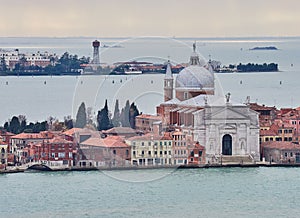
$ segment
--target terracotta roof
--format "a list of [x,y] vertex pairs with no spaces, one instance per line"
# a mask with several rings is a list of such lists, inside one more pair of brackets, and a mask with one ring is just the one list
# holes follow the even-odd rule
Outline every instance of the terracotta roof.
[[62,133],[66,135],[72,136],[76,133],[82,130],[81,128],[73,128],[68,130],[67,130]]
[[72,145],[72,142],[65,139],[61,137],[55,137],[51,139],[45,141],[45,143],[58,143],[56,144],[71,143]]
[[154,133],[149,133],[144,135],[131,137],[126,140],[131,141],[143,141],[158,140],[172,140],[172,138],[166,135],[162,136],[153,134]]
[[260,105],[256,103],[251,103],[249,104],[250,108],[251,109],[257,111],[257,110],[261,111],[262,110],[276,110],[276,108],[274,107],[269,107],[264,105]]
[[270,142],[266,142],[262,143],[262,147],[265,148],[275,149],[282,150],[293,150],[297,149],[300,150],[300,146],[299,144],[295,144],[291,142],[281,141],[272,141]]
[[135,134],[136,132],[135,130],[129,127],[116,127],[103,131],[102,132],[106,134]]
[[176,131],[171,134],[173,135],[185,135],[180,131]]
[[46,136],[39,133],[22,133],[15,135],[10,138],[14,139],[45,139],[46,137]]
[[81,143],[83,145],[93,146],[102,147],[129,147],[126,143],[125,145],[124,139],[118,136],[109,136],[105,138],[104,139],[99,137],[95,138],[96,137],[92,137],[86,140]]
[[162,117],[160,116],[146,114],[142,114],[135,117],[138,118],[143,118],[157,120],[162,120]]

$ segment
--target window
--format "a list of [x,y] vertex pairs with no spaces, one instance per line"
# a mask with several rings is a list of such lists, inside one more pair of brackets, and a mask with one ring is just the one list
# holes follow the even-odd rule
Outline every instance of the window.
[[278,133],[281,134],[282,132],[282,130],[278,130]]
[[290,137],[289,136],[288,141],[292,141],[292,137]]
[[191,156],[194,156],[194,151],[191,151]]
[[162,156],[162,151],[160,151],[160,156]]
[[151,151],[148,151],[148,155],[151,155]]
[[169,146],[173,145],[172,144],[171,140],[169,143]]
[[136,151],[133,151],[133,156],[137,155],[136,154]]
[[202,155],[202,151],[199,151],[199,157],[203,156]]
[[288,130],[286,129],[285,128],[284,133],[288,133]]
[[141,154],[144,155],[144,150],[143,151],[142,149]]
[[184,98],[185,100],[188,99],[188,93],[186,92],[184,92]]
[[164,154],[167,155],[167,151],[164,151]]
[[171,151],[169,151],[169,155],[171,155]]
[[151,146],[151,142],[149,140],[148,145]]
[[69,152],[69,158],[72,158],[73,156],[72,152]]
[[155,155],[157,155],[157,151],[155,151]]
[[142,142],[141,145],[144,146],[144,142]]
[[284,156],[287,157],[289,155],[285,152]]
[[162,146],[162,142],[160,140],[160,146]]
[[288,129],[290,130],[287,132],[292,133],[292,129]]
[[55,153],[51,153],[51,157],[54,158],[55,158]]
[[129,155],[129,150],[127,148],[126,153],[127,158]]
[[59,158],[65,158],[65,153],[61,152],[59,152],[58,155]]
[[293,157],[293,153],[291,151],[290,156],[291,157]]
[[167,144],[167,142],[164,142],[165,147]]
[[116,154],[116,150],[114,148],[113,153],[115,156]]

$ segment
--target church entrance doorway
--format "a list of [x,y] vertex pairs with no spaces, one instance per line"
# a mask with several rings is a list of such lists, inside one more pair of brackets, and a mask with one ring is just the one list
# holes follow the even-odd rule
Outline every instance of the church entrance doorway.
[[232,139],[231,135],[227,134],[223,136],[222,143],[222,154],[225,155],[232,155]]

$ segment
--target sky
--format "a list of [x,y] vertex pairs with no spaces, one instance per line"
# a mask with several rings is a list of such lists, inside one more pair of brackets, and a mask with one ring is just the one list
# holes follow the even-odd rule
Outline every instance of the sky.
[[0,37],[44,36],[53,37],[78,37],[82,36],[93,37],[133,37],[144,36],[185,37],[234,37],[269,36],[300,36],[300,0],[294,0],[173,0],[61,0],[0,0]]

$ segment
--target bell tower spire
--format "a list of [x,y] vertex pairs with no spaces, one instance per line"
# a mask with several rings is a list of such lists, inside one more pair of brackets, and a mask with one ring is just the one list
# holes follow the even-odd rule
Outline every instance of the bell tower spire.
[[170,100],[173,99],[173,77],[171,67],[170,61],[168,60],[166,72],[164,80],[164,100],[165,102]]

